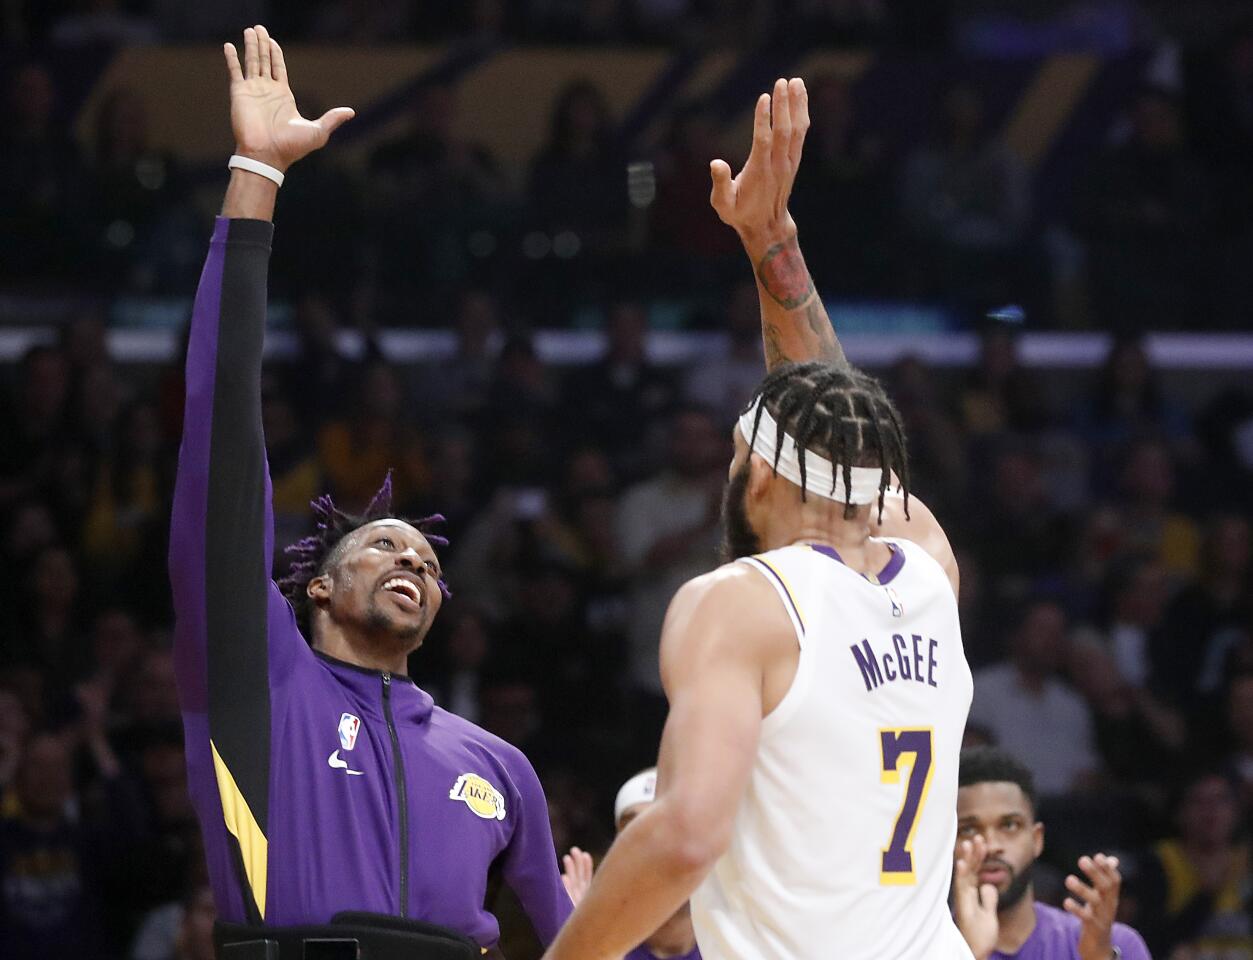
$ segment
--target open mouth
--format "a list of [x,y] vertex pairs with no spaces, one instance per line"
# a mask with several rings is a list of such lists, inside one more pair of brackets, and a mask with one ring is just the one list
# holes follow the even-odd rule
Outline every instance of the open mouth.
[[416,583],[404,577],[393,577],[382,584],[381,589],[390,594],[403,606],[407,609],[418,610],[425,604],[422,592]]
[[1004,868],[996,867],[985,869],[980,871],[978,877],[980,883],[989,883],[994,885],[998,885],[1005,881],[1009,876],[1008,872]]

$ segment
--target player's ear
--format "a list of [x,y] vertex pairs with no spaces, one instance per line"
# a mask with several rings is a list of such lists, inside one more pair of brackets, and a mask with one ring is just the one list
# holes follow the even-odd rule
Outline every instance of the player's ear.
[[1032,834],[1034,855],[1037,859],[1042,854],[1044,847],[1044,826],[1043,822],[1035,822],[1032,827]]
[[312,579],[306,589],[307,596],[316,604],[320,606],[329,602],[333,586],[333,581],[330,574],[323,574]]
[[762,457],[755,453],[751,453],[749,464],[749,475],[747,487],[747,496],[753,500],[760,500],[765,494],[769,484],[774,475],[773,467]]

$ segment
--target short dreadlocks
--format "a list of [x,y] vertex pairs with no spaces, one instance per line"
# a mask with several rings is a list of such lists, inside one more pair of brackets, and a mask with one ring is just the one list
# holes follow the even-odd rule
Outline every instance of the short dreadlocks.
[[[802,500],[806,499],[806,450],[822,455],[842,470],[845,489],[852,489],[851,468],[855,466],[879,467],[882,471],[879,493],[879,515],[881,520],[887,491],[894,471],[904,498],[905,517],[909,519],[909,472],[906,439],[902,419],[877,379],[851,366],[814,361],[781,365],[765,377],[747,408],[761,400],[749,442],[751,448],[760,425],[762,407],[768,410],[777,423],[774,469],[783,448],[783,433],[789,434],[797,441]],[[845,505],[845,518],[851,517],[855,509],[853,504]],[[833,475],[832,492],[836,489]]]
[[[285,548],[284,552],[293,557],[287,575],[278,581],[278,586],[295,611],[301,628],[307,631],[311,628],[312,604],[307,593],[308,584],[314,579],[327,573],[338,559],[338,548],[350,533],[374,521],[385,519],[398,519],[415,527],[435,547],[447,547],[449,540],[430,531],[431,526],[445,522],[445,518],[438,514],[417,520],[399,517],[393,509],[392,471],[389,471],[382,485],[361,514],[353,515],[340,510],[328,493],[310,502],[316,521],[316,532]],[[446,600],[451,594],[442,577],[437,583]]]

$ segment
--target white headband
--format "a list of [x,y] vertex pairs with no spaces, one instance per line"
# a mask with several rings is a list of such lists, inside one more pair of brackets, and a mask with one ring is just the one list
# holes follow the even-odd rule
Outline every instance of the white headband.
[[614,819],[615,825],[626,810],[638,804],[645,803],[650,803],[655,799],[657,776],[656,768],[649,768],[629,779],[620,789],[617,795],[614,806]]
[[[851,467],[851,490],[846,492],[842,468],[809,449],[805,451],[805,483],[802,484],[797,444],[793,436],[785,432],[783,436],[783,446],[778,458],[776,473],[808,492],[839,502],[857,505],[878,503],[883,472],[880,468]],[[759,397],[739,418],[739,428],[746,442],[751,445],[752,450],[773,466],[775,462],[778,425]],[[754,423],[760,408],[760,420],[754,439]]]

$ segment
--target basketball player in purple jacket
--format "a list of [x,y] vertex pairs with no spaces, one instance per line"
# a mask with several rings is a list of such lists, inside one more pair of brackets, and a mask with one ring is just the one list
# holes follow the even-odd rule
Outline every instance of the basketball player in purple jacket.
[[176,657],[190,777],[219,915],[241,939],[273,938],[283,950],[255,956],[288,956],[284,927],[319,928],[347,910],[445,927],[458,953],[436,950],[427,957],[497,955],[498,923],[484,906],[489,870],[495,866],[516,893],[542,941],[550,942],[572,908],[557,867],[543,789],[528,760],[511,745],[440,708],[404,674],[408,655],[422,643],[445,596],[429,522],[410,523],[391,514],[388,484],[361,517],[347,516],[325,498],[316,504],[319,532],[296,547],[297,561],[281,589],[268,575],[273,543],[271,489],[262,431],[260,380],[273,209],[284,170],[320,146],[353,111],[338,107],[313,122],[300,117],[291,92],[282,51],[261,26],[245,31],[243,64],[232,44],[225,46],[236,149],[228,188],[195,299],[186,370],[186,413],[173,509],[169,563],[177,612]]

